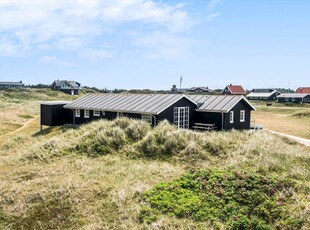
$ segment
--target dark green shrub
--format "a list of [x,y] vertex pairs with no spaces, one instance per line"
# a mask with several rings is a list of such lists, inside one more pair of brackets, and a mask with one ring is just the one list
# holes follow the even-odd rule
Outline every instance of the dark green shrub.
[[186,174],[180,178],[168,183],[161,183],[143,194],[143,199],[147,204],[147,208],[148,212],[141,213],[140,218],[149,223],[152,218],[147,213],[152,216],[157,212],[164,214],[173,215],[180,218],[189,218],[199,222],[211,221],[213,224],[222,223],[230,228],[237,229],[262,229],[285,228],[301,228],[303,221],[289,212],[294,206],[294,202],[292,198],[292,193],[287,191],[294,185],[288,180],[283,180],[273,177],[267,177],[255,173],[237,172],[222,170],[204,170]]

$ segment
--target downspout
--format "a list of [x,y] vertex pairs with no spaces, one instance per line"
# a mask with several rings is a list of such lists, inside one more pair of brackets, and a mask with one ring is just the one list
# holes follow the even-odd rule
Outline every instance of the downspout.
[[75,126],[75,110],[74,109],[70,109],[73,111],[73,123]]
[[152,116],[154,119],[154,128],[156,125],[156,118],[153,114]]
[[225,113],[221,112],[222,116],[222,132],[224,129],[223,130],[224,126],[223,128],[224,125],[224,114]]

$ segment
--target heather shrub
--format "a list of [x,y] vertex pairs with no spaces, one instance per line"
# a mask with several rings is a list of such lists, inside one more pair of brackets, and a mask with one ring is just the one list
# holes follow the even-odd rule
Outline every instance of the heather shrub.
[[157,185],[152,189],[143,193],[143,200],[145,203],[140,213],[140,220],[145,222],[150,223],[158,219],[160,215],[172,215],[178,218],[189,218],[199,222],[211,221],[212,225],[220,223],[228,228],[237,229],[281,229],[285,228],[294,229],[300,228],[304,221],[298,217],[293,215],[288,209],[298,209],[290,192],[294,185],[291,180],[283,180],[276,177],[264,176],[256,173],[213,169],[192,171],[178,179],[165,183],[161,183]]

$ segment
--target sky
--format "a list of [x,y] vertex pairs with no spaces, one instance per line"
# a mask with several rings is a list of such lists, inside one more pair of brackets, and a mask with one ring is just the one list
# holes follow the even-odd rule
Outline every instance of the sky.
[[170,89],[173,84],[179,85],[179,77],[183,75],[182,88],[197,86],[207,86],[212,89],[223,88],[230,83],[243,85],[245,89],[260,88],[288,88],[295,89],[301,86],[310,86],[310,0],[187,0],[183,1],[173,0],[26,0],[0,0],[0,81],[22,81],[26,84],[50,84],[56,79],[77,81],[86,86],[113,89]]

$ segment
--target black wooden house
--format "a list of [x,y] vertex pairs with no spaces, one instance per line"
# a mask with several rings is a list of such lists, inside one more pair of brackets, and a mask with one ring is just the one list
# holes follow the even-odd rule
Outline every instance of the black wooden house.
[[42,125],[47,126],[59,126],[65,124],[72,124],[73,119],[73,115],[72,111],[65,109],[64,106],[70,102],[64,101],[49,101],[47,102],[42,102],[40,106],[40,110],[41,112],[40,119],[41,127],[42,129]]
[[52,89],[55,90],[61,91],[67,94],[74,95],[76,95],[80,93],[80,90],[81,84],[75,81],[61,80],[55,80],[51,85]]
[[310,103],[310,94],[296,93],[289,93],[285,94],[282,94],[277,97],[277,102],[288,103],[286,102],[297,103]]
[[195,115],[195,123],[201,123],[214,124],[218,130],[224,130],[235,129],[239,130],[246,129],[250,129],[251,119],[251,111],[256,109],[244,96],[238,95],[211,95],[207,96],[201,95],[194,95],[189,97],[198,103]]
[[269,101],[273,101],[277,100],[277,96],[281,94],[281,93],[276,90],[268,89],[253,89],[252,92],[247,95],[247,99],[252,100],[258,100]]
[[[247,100],[244,96],[224,95],[213,96],[207,95],[193,95],[189,96],[180,94],[88,94],[62,106],[64,110],[59,110],[58,117],[66,117],[60,123],[66,123],[81,124],[99,119],[105,119],[112,120],[118,118],[125,117],[144,120],[154,127],[161,121],[167,120],[179,128],[190,129],[196,124],[212,124],[215,128],[220,130],[237,129],[250,129],[250,122],[251,110],[256,110]],[[42,110],[41,104],[41,124],[45,125],[49,122],[44,121],[45,117],[51,117],[44,114],[47,110]],[[69,110],[71,114],[71,120],[68,116]]]
[[25,85],[24,84],[21,80],[20,82],[0,82],[0,90],[5,89],[3,90],[10,89],[23,89]]

